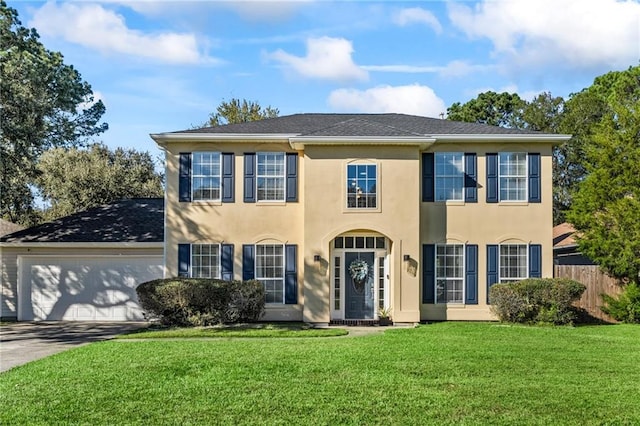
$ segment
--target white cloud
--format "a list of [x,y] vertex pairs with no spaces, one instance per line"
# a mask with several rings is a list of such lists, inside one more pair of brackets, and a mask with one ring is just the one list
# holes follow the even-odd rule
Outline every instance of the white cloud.
[[495,66],[489,65],[477,65],[471,64],[465,61],[455,60],[443,66],[431,66],[399,65],[364,65],[361,68],[367,71],[382,72],[405,73],[433,73],[438,74],[443,77],[462,77],[473,73],[484,72],[495,69]]
[[506,0],[490,1],[486,0],[472,7],[457,3],[448,3],[449,17],[453,24],[471,38],[488,38],[494,45],[494,54],[516,68],[554,66],[566,68],[626,67],[637,63],[640,56],[640,2],[634,1],[600,0],[596,1],[574,0]]
[[221,62],[200,52],[198,41],[194,34],[168,32],[148,34],[127,27],[124,17],[97,4],[81,3],[64,3],[60,4],[49,2],[36,11],[29,25],[37,28],[41,35],[56,37],[61,37],[68,41],[105,53],[117,53],[151,59],[167,63],[178,64],[214,63]]
[[409,8],[403,9],[395,13],[392,20],[395,24],[402,26],[413,24],[425,24],[434,30],[438,34],[442,33],[442,27],[440,23],[433,13],[427,10],[417,7]]
[[280,49],[272,53],[267,53],[267,58],[279,62],[301,76],[309,78],[323,79],[341,81],[368,80],[368,72],[354,63],[352,56],[353,50],[352,43],[348,40],[340,38],[322,37],[307,39],[307,54],[303,58],[287,53]]
[[341,111],[377,113],[403,113],[435,117],[446,111],[444,101],[436,95],[430,87],[417,84],[398,86],[383,85],[365,90],[347,89],[333,90],[328,99],[328,103],[333,109]]

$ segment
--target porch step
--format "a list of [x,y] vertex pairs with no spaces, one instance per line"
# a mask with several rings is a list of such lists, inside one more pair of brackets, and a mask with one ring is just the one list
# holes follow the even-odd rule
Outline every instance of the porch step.
[[360,320],[352,319],[347,320],[331,320],[329,325],[350,326],[376,326],[379,324],[379,320],[368,320],[364,319]]

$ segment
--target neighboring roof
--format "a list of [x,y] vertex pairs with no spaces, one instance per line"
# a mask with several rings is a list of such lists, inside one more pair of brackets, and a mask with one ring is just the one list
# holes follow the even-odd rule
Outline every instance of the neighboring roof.
[[564,248],[577,246],[577,242],[575,240],[574,235],[576,231],[574,227],[569,223],[565,222],[554,227],[553,230],[553,243],[554,249],[559,248]]
[[0,220],[0,237],[4,235],[18,231],[24,229],[24,227],[20,225],[1,219]]
[[256,121],[195,129],[191,129],[172,133],[252,134],[276,134],[302,136],[352,137],[361,136],[390,137],[448,135],[460,135],[479,134],[488,135],[499,134],[522,135],[528,134],[545,135],[543,133],[527,130],[506,128],[481,124],[461,122],[411,115],[390,113],[386,114],[339,114],[308,113],[284,116]]
[[160,198],[137,198],[117,201],[111,204],[96,207],[20,231],[0,237],[0,242],[17,243],[38,243],[113,242],[144,242],[151,243],[164,241],[164,200]]

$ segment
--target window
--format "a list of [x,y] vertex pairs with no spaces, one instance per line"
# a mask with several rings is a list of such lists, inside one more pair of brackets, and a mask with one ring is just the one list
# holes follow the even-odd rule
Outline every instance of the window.
[[435,270],[436,274],[435,280],[436,284],[436,303],[463,303],[464,298],[463,294],[464,282],[464,245],[436,245],[436,266]]
[[285,153],[257,153],[257,201],[285,201]]
[[341,301],[340,302],[341,280],[340,282],[341,276],[341,256],[335,256],[334,259],[334,310],[339,310]]
[[435,201],[444,201],[448,200],[463,201],[464,175],[464,153],[435,153]]
[[364,209],[377,207],[377,165],[347,165],[347,208],[362,208]]
[[500,201],[527,201],[527,153],[499,153],[499,187]]
[[220,278],[220,248],[218,244],[191,244],[191,276],[195,278]]
[[193,191],[192,198],[195,201],[212,201],[220,200],[221,164],[221,157],[219,152],[195,152],[193,156],[192,191]]
[[528,277],[527,245],[500,245],[499,260],[499,282],[516,281],[524,279]]
[[255,276],[257,280],[263,283],[265,291],[265,303],[284,303],[284,245],[256,245],[255,264]]

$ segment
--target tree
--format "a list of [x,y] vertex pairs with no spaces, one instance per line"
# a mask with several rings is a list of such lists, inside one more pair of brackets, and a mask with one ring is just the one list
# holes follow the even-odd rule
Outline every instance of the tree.
[[50,149],[43,154],[38,165],[40,173],[37,183],[42,196],[51,206],[45,213],[45,217],[50,220],[92,207],[112,202],[124,198],[162,197],[163,193],[162,181],[164,177],[155,171],[154,162],[149,153],[119,148],[112,152],[103,144],[92,144],[86,149],[70,148],[72,149],[56,148]]
[[40,42],[36,30],[23,27],[19,21],[17,11],[7,6],[5,0],[0,0],[0,109],[1,113],[0,144],[0,216],[13,222],[29,225],[37,221],[37,213],[34,207],[34,196],[31,189],[37,177],[36,163],[43,152],[52,147],[77,146],[85,143],[90,137],[104,132],[108,127],[107,123],[98,124],[106,108],[101,101],[94,102],[91,87],[72,66],[63,63],[63,57],[60,53],[47,50]]
[[585,165],[588,175],[580,184],[567,217],[578,231],[578,243],[581,251],[596,262],[610,275],[625,282],[639,282],[640,274],[640,66],[620,72],[611,72],[597,78],[592,86],[581,93],[593,102],[600,102],[602,107],[599,121],[591,125],[592,135],[590,142],[585,148]]
[[249,102],[245,99],[241,100],[234,98],[228,102],[224,101],[217,107],[216,112],[211,114],[209,120],[206,124],[208,126],[218,126],[228,124],[241,123],[265,119],[278,117],[279,110],[270,106],[263,108],[258,102],[254,101]]
[[499,94],[495,92],[489,91],[488,92],[480,93],[477,98],[471,100],[464,104],[457,102],[451,105],[447,110],[447,119],[455,121],[473,122],[503,127],[520,128],[523,126],[522,119],[522,110],[526,104],[516,93],[512,94],[505,92]]

